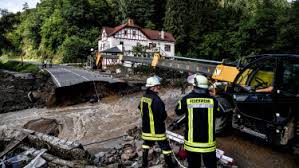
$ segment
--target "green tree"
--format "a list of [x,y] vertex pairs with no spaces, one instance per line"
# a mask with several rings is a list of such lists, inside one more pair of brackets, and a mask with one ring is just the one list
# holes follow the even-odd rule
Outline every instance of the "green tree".
[[91,46],[89,42],[77,36],[70,36],[72,37],[67,37],[63,43],[59,48],[59,53],[62,57],[62,62],[68,63],[69,62],[80,62],[84,60],[86,60],[86,58],[90,51]]
[[46,20],[43,24],[40,31],[41,35],[41,48],[45,48],[46,50],[52,52],[48,54],[55,54],[60,45],[62,45],[63,42],[66,36],[67,28],[68,27],[64,24],[66,23],[63,19],[60,14],[60,10],[56,9],[49,19]]
[[7,10],[3,9],[1,11],[0,24],[0,54],[1,56],[4,52],[9,51],[16,50],[16,48],[13,44],[11,40],[9,39],[8,35],[11,34],[20,22],[20,13],[16,13],[16,14],[8,12]]
[[217,26],[217,12],[218,1],[210,0],[189,0],[189,15],[188,22],[192,23],[193,24],[188,24],[187,32],[188,34],[188,38],[186,39],[190,40],[187,42],[188,46],[188,54],[186,55],[197,56],[200,54],[198,50],[200,44],[203,40],[204,36],[205,35],[209,32],[211,32],[215,31],[215,27]]
[[166,12],[164,22],[164,27],[166,31],[170,32],[175,36],[176,40],[176,50],[178,51],[182,51],[180,52],[185,54],[188,49],[188,46],[184,43],[188,42],[187,35],[187,25],[190,24],[188,12],[188,3],[187,1],[175,0],[168,0],[166,6]]
[[287,10],[286,14],[280,17],[277,22],[277,25],[279,29],[277,40],[274,46],[278,51],[278,52],[285,53],[292,53],[299,54],[299,19],[298,21],[299,13],[299,1],[295,1],[292,5],[291,9]]
[[[154,12],[158,11],[161,13],[160,8],[155,8],[157,5],[158,1],[156,0],[113,0],[112,3],[114,5],[112,5],[116,13],[115,12],[117,22],[122,23],[124,23],[129,18],[130,18],[134,19],[136,24],[142,27],[150,26],[150,28],[156,28],[156,26],[160,28],[162,27],[161,23],[157,23],[163,19],[158,17],[161,17],[159,16],[154,15],[157,14]],[[162,0],[162,5],[165,0]]]
[[4,9],[0,8],[0,16],[5,16],[9,14],[8,10],[6,9]]
[[240,28],[238,32],[238,37],[239,42],[237,46],[241,51],[240,50],[240,55],[248,55],[254,53],[254,54],[271,53],[275,51],[273,47],[277,37],[277,29],[275,25],[277,18],[279,14],[277,9],[272,5],[274,4],[268,4],[271,2],[267,2],[262,6],[260,6],[255,15],[247,19],[244,19],[240,24]]
[[106,0],[89,0],[89,5],[90,15],[89,13],[90,18],[90,22],[94,27],[111,26],[114,24],[111,20],[113,20],[110,18],[114,17],[112,15],[112,8],[108,3]]
[[23,11],[25,11],[29,9],[29,6],[27,2],[26,1],[23,5],[23,9],[22,7]]

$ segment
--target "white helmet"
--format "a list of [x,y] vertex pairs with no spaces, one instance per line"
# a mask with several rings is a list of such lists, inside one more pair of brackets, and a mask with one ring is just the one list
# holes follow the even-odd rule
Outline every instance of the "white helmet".
[[188,82],[192,83],[193,85],[194,86],[201,88],[207,89],[208,87],[208,81],[207,77],[204,76],[200,74],[196,74],[195,73],[194,78],[189,79],[191,80],[187,82],[190,83]]
[[194,77],[197,75],[195,74],[191,75],[190,74],[187,78],[187,83],[191,85],[195,84],[194,83]]
[[146,83],[146,87],[151,87],[162,84],[160,82],[161,78],[157,76],[155,76],[147,78]]

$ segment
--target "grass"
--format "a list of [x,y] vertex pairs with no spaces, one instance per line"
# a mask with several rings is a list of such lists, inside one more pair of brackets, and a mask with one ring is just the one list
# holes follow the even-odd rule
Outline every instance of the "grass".
[[[37,62],[41,62],[42,59],[40,58],[29,57],[25,57],[24,56],[23,61],[28,61],[26,62],[30,61]],[[16,61],[21,61],[22,60],[20,56],[11,57],[13,56],[9,57],[9,60]]]
[[0,69],[2,69],[14,71],[28,73],[38,73],[40,69],[38,65],[28,63],[24,63],[23,66],[21,62],[14,61],[2,62],[0,60]]

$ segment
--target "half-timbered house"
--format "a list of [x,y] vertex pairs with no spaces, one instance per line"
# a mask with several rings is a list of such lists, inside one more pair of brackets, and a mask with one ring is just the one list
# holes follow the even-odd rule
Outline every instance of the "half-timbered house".
[[149,51],[159,51],[162,55],[167,56],[175,56],[175,39],[172,34],[167,32],[148,29],[139,27],[140,26],[135,25],[133,20],[129,19],[127,23],[118,26],[113,28],[109,27],[103,27],[100,37],[98,39],[98,48],[100,52],[112,48],[117,47],[123,52],[129,53],[129,55],[132,55],[132,50],[135,45],[136,47],[138,43],[149,48]]

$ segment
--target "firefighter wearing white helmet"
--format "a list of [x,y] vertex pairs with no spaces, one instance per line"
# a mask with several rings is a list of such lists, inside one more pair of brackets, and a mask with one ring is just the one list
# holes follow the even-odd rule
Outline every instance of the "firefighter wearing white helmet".
[[155,76],[147,78],[146,83],[146,87],[152,87],[162,84],[160,82],[161,78],[157,76]]
[[185,114],[186,118],[185,123],[184,146],[185,150],[188,152],[187,159],[189,168],[194,168],[201,164],[201,156],[203,156],[204,165],[208,168],[216,168],[216,152],[215,129],[215,116],[219,114],[219,110],[217,101],[214,97],[210,96],[208,88],[208,78],[200,74],[195,74],[194,76],[189,78],[188,82],[194,86],[192,92],[182,98],[178,103],[175,110],[177,115],[181,115]]
[[141,99],[138,107],[141,113],[142,119],[142,138],[144,142],[142,146],[143,150],[143,154],[142,161],[143,159],[142,167],[148,167],[148,153],[150,148],[157,142],[162,150],[164,157],[166,163],[168,167],[176,167],[175,163],[171,157],[172,151],[168,142],[166,135],[165,121],[167,117],[167,114],[165,110],[165,105],[158,95],[158,93],[160,90],[160,80],[161,80],[158,76],[149,77],[146,81],[146,85],[147,89],[145,93]]
[[204,76],[200,74],[195,74],[193,75],[188,77],[188,83],[193,84],[191,85],[201,88],[206,89],[210,86],[208,86],[208,81],[207,77]]

